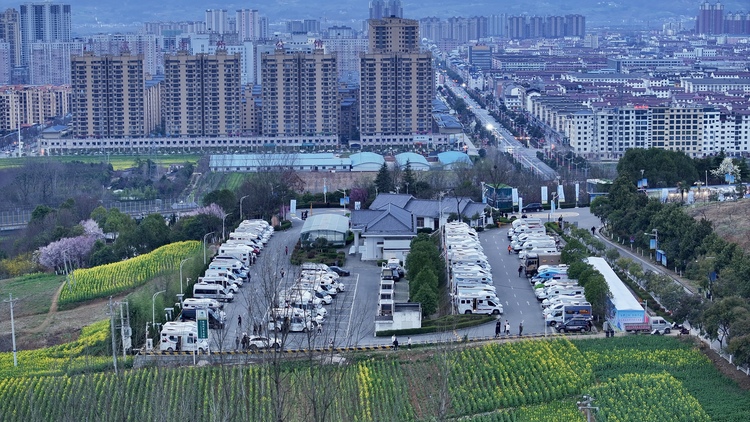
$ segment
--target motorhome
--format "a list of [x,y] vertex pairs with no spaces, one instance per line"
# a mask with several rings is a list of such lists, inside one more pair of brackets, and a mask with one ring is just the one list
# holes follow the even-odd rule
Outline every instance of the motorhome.
[[204,277],[212,276],[210,277],[226,277],[229,283],[235,284],[241,288],[244,284],[244,278],[231,271],[212,269],[210,268],[205,271]]
[[498,299],[481,298],[470,296],[456,296],[455,301],[456,308],[458,314],[487,314],[498,315],[503,314],[503,308]]
[[546,237],[548,238],[532,239],[528,240],[521,245],[517,245],[514,249],[517,253],[523,250],[529,250],[549,247],[556,248],[556,244],[555,240],[550,237]]
[[189,322],[181,322],[169,321],[164,324],[161,333],[159,350],[169,352],[178,351],[195,351],[202,353],[209,351],[209,344],[207,339],[199,340],[197,324],[195,321]]
[[592,307],[589,303],[576,305],[570,304],[566,304],[550,313],[545,315],[545,319],[546,325],[554,327],[559,324],[562,324],[574,318],[580,318],[590,320],[593,318],[592,311]]
[[316,313],[297,307],[289,307],[277,308],[273,308],[269,309],[269,315],[272,317],[276,317],[280,316],[283,318],[288,318],[290,319],[294,317],[302,318],[308,321],[313,321],[316,325],[325,322],[325,317]]
[[556,311],[563,309],[565,306],[570,305],[589,305],[590,307],[590,303],[584,300],[585,301],[576,301],[556,304],[543,309],[543,316],[545,316]]
[[569,286],[554,286],[542,289],[535,289],[534,293],[538,300],[542,301],[548,298],[551,298],[559,296],[582,295],[585,291],[583,287],[575,285]]
[[519,258],[523,262],[528,254],[550,254],[558,251],[557,246],[553,246],[549,247],[542,247],[536,248],[529,250],[523,250],[519,252]]
[[239,292],[239,286],[231,282],[228,278],[224,276],[212,275],[206,275],[202,277],[198,277],[197,283],[208,284],[216,284],[221,286],[231,293],[235,294]]
[[569,303],[586,301],[585,294],[580,294],[578,295],[564,295],[558,296],[551,298],[545,299],[542,303],[542,307],[545,308],[561,303]]
[[452,280],[454,284],[468,283],[472,284],[476,284],[491,285],[493,282],[491,277],[486,277],[481,275],[475,274],[457,274],[453,273]]
[[304,332],[313,331],[314,325],[311,320],[299,317],[286,318],[280,315],[275,317],[269,317],[268,329],[269,331],[294,332]]
[[455,285],[455,291],[468,292],[472,291],[481,292],[487,292],[487,294],[491,294],[496,295],[496,290],[495,286],[483,284],[479,283],[479,284],[461,283]]
[[231,246],[236,245],[247,246],[255,255],[259,255],[263,247],[262,245],[257,244],[252,241],[248,240],[244,240],[228,239],[222,244],[225,246]]
[[[225,328],[226,319],[226,315],[224,311],[215,311],[207,307],[209,329],[221,329]],[[183,308],[183,309],[179,316],[180,321],[196,321],[198,309]]]
[[188,298],[183,300],[182,305],[183,309],[196,309],[205,308],[212,309],[216,311],[223,309],[224,305],[216,300],[211,299]]
[[231,263],[228,261],[217,260],[213,260],[209,265],[208,270],[229,271],[242,278],[247,281],[249,277],[249,274],[240,261],[235,260],[235,262]]
[[214,299],[219,301],[228,302],[233,301],[234,297],[233,293],[224,288],[221,284],[195,283],[193,287],[193,297],[201,299]]
[[240,261],[247,266],[251,265],[255,259],[255,255],[251,248],[243,245],[221,245],[219,248],[219,254],[225,256],[230,256]]

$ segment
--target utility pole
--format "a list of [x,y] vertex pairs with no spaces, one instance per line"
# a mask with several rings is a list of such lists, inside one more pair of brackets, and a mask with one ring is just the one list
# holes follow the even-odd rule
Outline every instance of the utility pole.
[[110,295],[108,305],[108,314],[110,317],[111,334],[112,342],[112,350],[114,370],[116,375],[118,374],[117,361],[117,353],[115,341],[115,334],[114,319],[115,313],[113,309],[113,304],[112,297]]
[[19,299],[12,299],[12,293],[9,294],[9,299],[4,301],[5,302],[10,304],[10,316],[11,320],[12,340],[14,367],[17,367],[17,353],[15,333],[14,322],[14,313],[13,308],[14,302]]

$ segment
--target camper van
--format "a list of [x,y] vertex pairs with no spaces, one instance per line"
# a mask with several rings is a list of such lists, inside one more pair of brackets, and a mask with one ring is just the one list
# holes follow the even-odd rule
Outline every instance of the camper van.
[[[226,315],[224,311],[215,311],[209,308],[208,309],[208,323],[210,329],[222,329],[225,327],[226,319]],[[181,322],[190,321],[195,321],[197,316],[198,309],[192,309],[184,308],[180,314],[179,318]]]
[[236,284],[238,287],[242,287],[244,284],[244,278],[231,271],[213,269],[209,268],[204,274],[205,277],[223,277],[227,278],[228,282],[232,284]]
[[209,264],[208,270],[229,271],[242,278],[247,281],[248,279],[248,272],[240,262],[236,260],[233,264],[228,261],[214,260]]
[[564,286],[554,286],[542,289],[535,289],[535,294],[538,300],[542,301],[548,298],[559,296],[564,296],[584,294],[584,288],[577,285],[566,285]]
[[170,352],[177,351],[196,351],[200,353],[209,351],[209,344],[207,339],[199,340],[197,324],[195,321],[187,322],[179,322],[171,321],[165,323],[161,331],[160,344],[160,351],[166,351]]
[[211,275],[207,275],[202,277],[198,277],[197,283],[204,284],[216,284],[221,286],[231,293],[236,294],[239,292],[239,286],[229,281],[227,277],[223,276]]
[[585,294],[580,294],[578,295],[564,295],[558,296],[551,298],[545,299],[542,303],[542,307],[545,308],[553,306],[557,304],[564,303],[568,303],[581,302],[586,301]]
[[249,266],[254,262],[255,255],[251,248],[243,245],[222,245],[219,249],[219,254],[225,256],[230,256],[242,262],[244,265]]
[[489,299],[466,296],[457,296],[455,300],[458,314],[487,314],[498,315],[503,314],[503,308],[498,299]]
[[213,299],[224,302],[229,302],[233,301],[234,295],[220,284],[195,283],[193,287],[193,297],[201,299]]
[[456,284],[455,288],[457,292],[482,292],[487,294],[496,295],[496,290],[495,286],[482,284],[460,283],[461,284]]
[[576,305],[570,304],[566,304],[552,312],[545,315],[545,319],[546,325],[554,327],[559,324],[562,324],[574,318],[580,318],[588,320],[592,320],[592,309],[591,305],[587,303],[587,304]]
[[196,309],[207,308],[216,311],[223,309],[224,305],[221,303],[213,299],[204,299],[192,298],[184,299],[182,305],[183,309]]

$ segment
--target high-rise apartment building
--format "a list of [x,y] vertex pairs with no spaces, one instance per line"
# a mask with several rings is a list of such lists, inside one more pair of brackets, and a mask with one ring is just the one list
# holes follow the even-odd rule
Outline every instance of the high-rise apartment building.
[[228,15],[226,9],[207,9],[205,13],[206,31],[220,34],[224,34],[228,32],[229,28]]
[[97,56],[90,52],[86,52],[81,55],[75,55],[70,59],[71,65],[73,132],[76,138],[116,138],[141,137],[147,134],[144,124],[145,109],[144,98],[144,89],[145,79],[142,55],[123,54],[118,56],[107,55]]
[[696,33],[701,34],[719,34],[724,33],[723,23],[724,25],[724,5],[719,2],[715,4],[710,4],[706,1],[700,5],[700,10],[696,20]]
[[418,21],[399,18],[387,18],[369,21],[369,52],[361,57],[360,131],[363,144],[384,143],[411,143],[414,135],[432,133],[432,103],[435,87],[431,53],[420,50]]
[[16,86],[0,86],[0,130],[6,131],[15,130],[20,126],[43,124],[49,119],[58,116],[69,114],[69,107],[71,91],[70,86],[59,87],[55,86]]
[[241,87],[240,54],[230,54],[220,49],[214,54],[201,54],[190,55],[185,50],[172,55],[165,56],[165,77],[163,97],[163,109],[166,134],[171,137],[213,137],[238,135],[241,130],[241,114],[242,108],[240,99]]
[[279,42],[273,54],[262,54],[262,135],[269,137],[288,137],[338,134],[339,124],[338,77],[337,63],[335,54],[324,54],[322,41],[316,41],[313,53],[287,52]]
[[10,56],[10,63],[11,69],[21,65],[21,51],[20,28],[20,14],[14,9],[10,8],[0,14],[0,38],[9,44]]
[[246,9],[236,10],[236,19],[237,33],[238,31],[240,41],[255,41],[261,39],[261,31],[260,16],[258,10]]
[[27,79],[28,83],[36,85],[64,85],[71,84],[71,56],[75,54],[80,55],[84,52],[83,43],[79,42],[39,42],[31,44],[29,58]]
[[45,42],[67,42],[71,40],[71,6],[68,4],[45,2],[43,3],[25,3],[20,6],[21,59],[22,65],[28,65],[30,61],[31,51],[31,47],[33,43]]

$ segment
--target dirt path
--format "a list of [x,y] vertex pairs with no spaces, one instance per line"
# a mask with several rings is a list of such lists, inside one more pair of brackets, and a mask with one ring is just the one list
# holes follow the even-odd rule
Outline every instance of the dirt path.
[[53,319],[54,315],[58,310],[58,301],[61,293],[66,284],[62,282],[59,288],[58,288],[53,297],[51,303],[50,308],[44,320],[38,325],[34,328],[29,330],[29,333],[39,333],[45,331],[49,326]]

